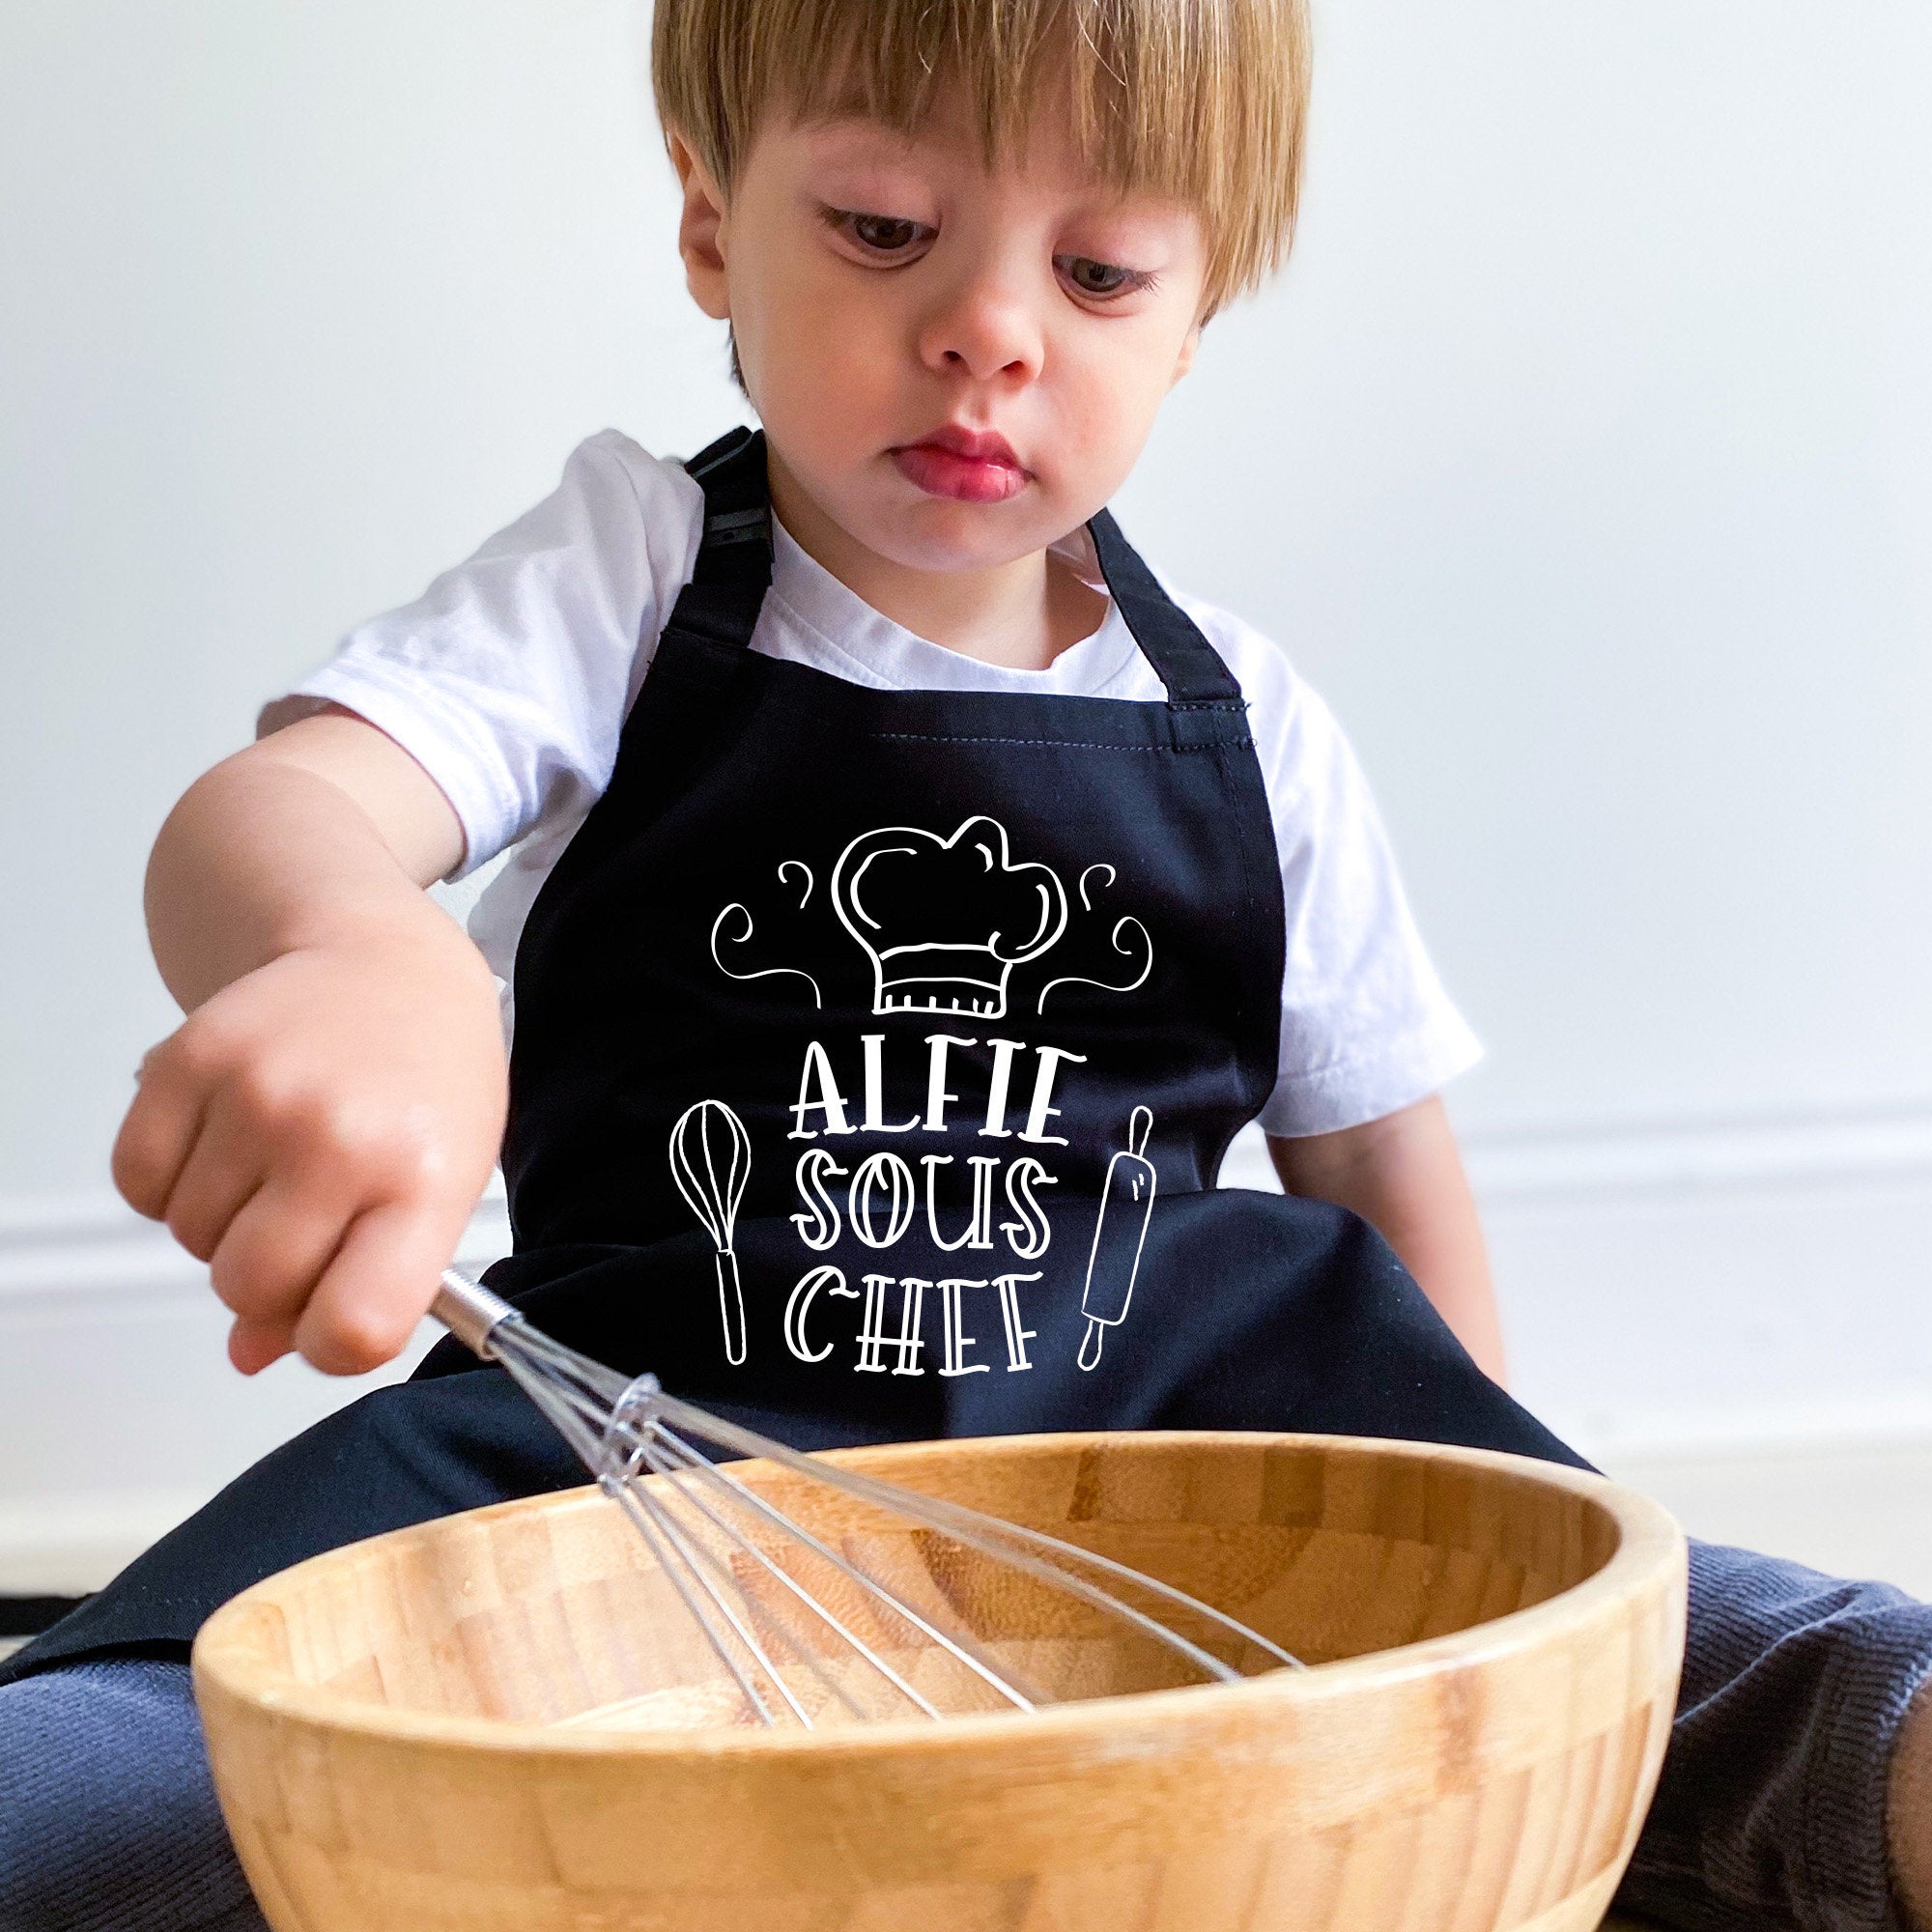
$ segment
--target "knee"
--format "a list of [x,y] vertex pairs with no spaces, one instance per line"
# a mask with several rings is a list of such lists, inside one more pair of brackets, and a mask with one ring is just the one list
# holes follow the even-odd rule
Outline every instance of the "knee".
[[253,1932],[264,1925],[237,1862],[216,1804],[185,1664],[117,1661],[58,1669],[0,1688],[0,1925],[14,1932]]
[[1768,1662],[1832,1649],[1873,1650],[1894,1646],[1903,1638],[1917,1655],[1932,1634],[1932,1609],[1890,1584],[1833,1577],[1794,1562],[1692,1539],[1690,1545],[1690,1630],[1686,1670],[1686,1695],[1725,1681],[1746,1666],[1762,1669]]

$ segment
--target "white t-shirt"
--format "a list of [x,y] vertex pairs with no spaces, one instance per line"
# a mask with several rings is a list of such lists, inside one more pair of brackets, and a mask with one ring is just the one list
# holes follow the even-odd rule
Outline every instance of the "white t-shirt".
[[[470,914],[470,932],[506,983],[525,918],[549,870],[611,779],[623,723],[697,551],[702,494],[681,467],[607,429],[573,452],[556,491],[405,607],[355,628],[327,664],[262,714],[266,731],[332,701],[368,720],[412,754],[449,798],[467,836],[466,872],[515,847]],[[1383,828],[1353,753],[1327,708],[1270,643],[1236,617],[1170,590],[1233,670],[1247,700],[1281,863],[1288,927],[1278,1083],[1260,1120],[1270,1134],[1300,1137],[1376,1120],[1430,1094],[1473,1063],[1480,1048],[1442,990],[1408,912]],[[1164,690],[1118,611],[1041,671],[995,667],[921,639],[868,607],[778,528],[773,579],[751,647],[878,689],[1000,691],[1160,700]],[[1098,582],[1084,531],[1065,551],[1089,582]]]

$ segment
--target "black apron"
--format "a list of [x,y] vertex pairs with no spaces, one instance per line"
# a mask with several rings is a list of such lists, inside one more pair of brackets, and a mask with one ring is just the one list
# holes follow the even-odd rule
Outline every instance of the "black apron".
[[[1212,1185],[1224,1152],[1275,1083],[1285,918],[1271,818],[1239,687],[1103,513],[1090,529],[1112,596],[1166,691],[1165,700],[868,689],[749,649],[773,560],[763,437],[736,431],[691,464],[705,493],[705,537],[624,730],[611,781],[536,897],[519,950],[506,1170],[517,1250],[488,1280],[560,1340],[802,1447],[1041,1430],[1156,1427],[1299,1430],[1429,1439],[1577,1460],[1474,1367],[1378,1235],[1340,1208]],[[445,1340],[408,1383],[364,1398],[269,1456],[11,1664],[13,1672],[115,1649],[181,1656],[208,1613],[238,1589],[324,1548],[440,1514],[582,1482],[585,1474],[504,1376]]]

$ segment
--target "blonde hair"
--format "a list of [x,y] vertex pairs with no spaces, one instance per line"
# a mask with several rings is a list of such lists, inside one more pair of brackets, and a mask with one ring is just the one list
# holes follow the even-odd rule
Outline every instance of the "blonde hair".
[[1123,192],[1148,192],[1186,203],[1202,215],[1208,245],[1206,305],[1210,311],[1261,283],[1288,255],[1297,208],[1310,66],[1306,0],[656,0],[652,51],[655,97],[664,128],[681,133],[726,194],[765,116],[775,108],[806,121],[856,112],[910,134],[921,126],[940,86],[962,88],[989,165],[1018,150],[1043,101],[1067,102],[1077,148],[1103,180]]

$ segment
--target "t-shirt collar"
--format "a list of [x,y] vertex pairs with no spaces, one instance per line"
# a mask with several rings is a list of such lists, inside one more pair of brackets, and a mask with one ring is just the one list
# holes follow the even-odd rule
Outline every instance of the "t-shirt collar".
[[[1131,671],[1140,647],[1111,598],[1099,628],[1063,652],[1045,669],[1022,669],[992,665],[925,639],[872,608],[804,551],[774,517],[773,593],[793,619],[863,672],[862,681],[897,689],[964,689],[1097,695]],[[1085,526],[1051,547],[1094,588],[1105,590]]]

